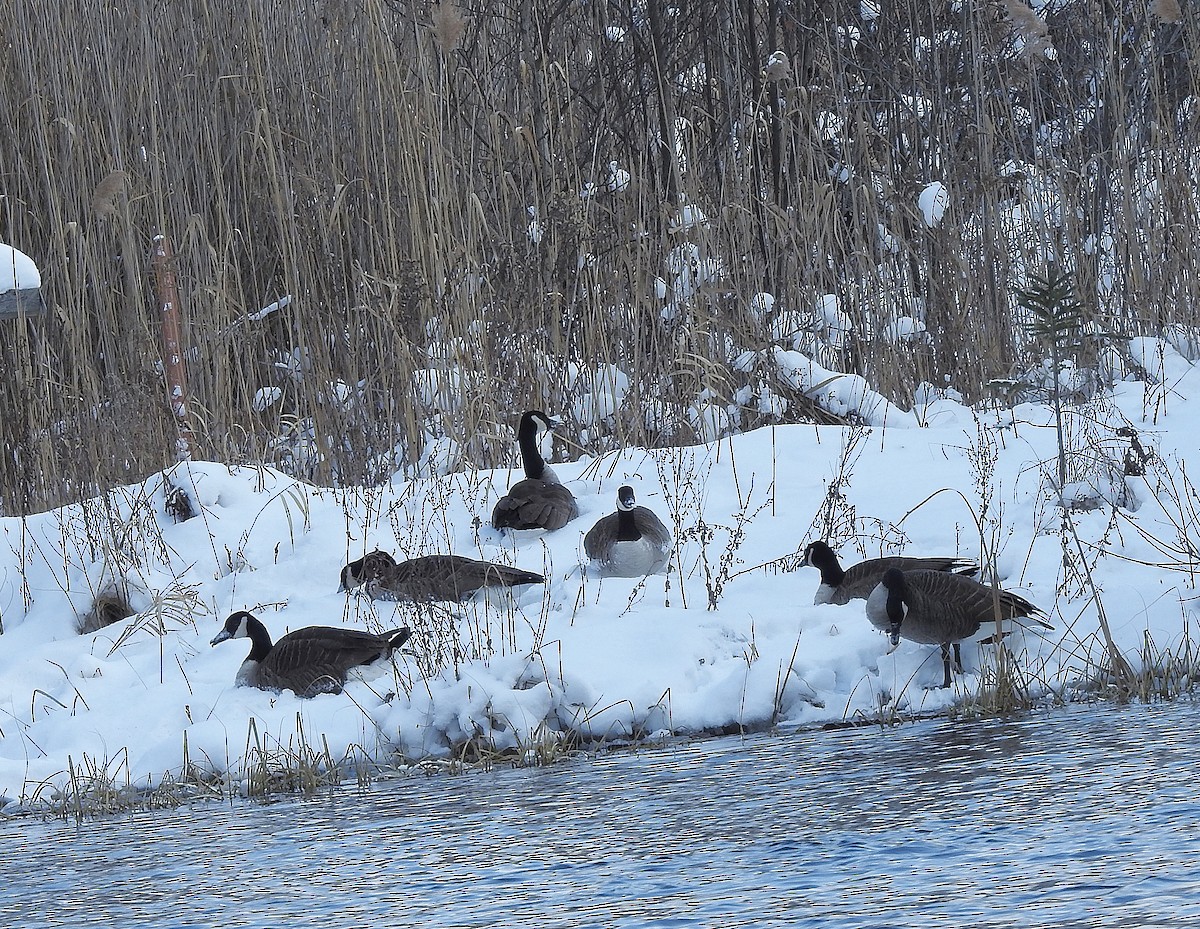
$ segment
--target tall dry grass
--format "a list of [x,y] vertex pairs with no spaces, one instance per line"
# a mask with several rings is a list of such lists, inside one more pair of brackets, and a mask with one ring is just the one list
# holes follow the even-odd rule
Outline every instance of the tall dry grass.
[[[464,462],[483,467],[510,460],[512,411],[537,404],[569,415],[580,388],[571,365],[610,362],[630,376],[629,397],[613,419],[576,437],[583,447],[679,442],[692,434],[687,410],[702,395],[734,409],[748,376],[731,362],[789,332],[789,312],[810,324],[792,340],[828,365],[867,374],[880,390],[903,401],[925,379],[976,397],[989,379],[1011,372],[1028,350],[1012,294],[1048,258],[1075,269],[1091,327],[1126,335],[1194,324],[1198,279],[1196,14],[1168,1],[1056,0],[1035,14],[1021,1],[960,4],[884,3],[872,20],[861,2],[572,3],[332,0],[297,8],[256,0],[180,4],[0,1],[0,119],[9,131],[0,152],[0,236],[40,264],[49,317],[0,324],[0,498],[4,512],[27,512],[142,476],[171,459],[175,424],[166,403],[148,252],[155,233],[173,238],[185,311],[197,456],[274,462],[320,482],[369,482],[419,456],[431,434],[454,438]],[[809,313],[819,295],[836,294],[855,334],[834,340]],[[930,339],[898,348],[884,336],[896,315],[923,317]],[[931,181],[945,183],[949,204],[939,226],[927,227],[917,197]],[[764,289],[777,299],[765,315],[751,297]],[[688,228],[684,205],[701,209],[707,221]],[[800,396],[782,418],[809,415]],[[746,408],[741,425],[754,425],[764,414]]]

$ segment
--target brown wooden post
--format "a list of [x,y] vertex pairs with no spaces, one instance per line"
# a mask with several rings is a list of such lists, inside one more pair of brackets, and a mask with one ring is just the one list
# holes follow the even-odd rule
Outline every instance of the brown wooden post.
[[176,420],[177,434],[175,456],[178,461],[191,460],[194,441],[187,404],[188,399],[185,362],[181,343],[180,302],[176,278],[174,258],[169,239],[164,235],[155,236],[151,259],[151,266],[160,307],[163,370],[168,393],[168,402]]

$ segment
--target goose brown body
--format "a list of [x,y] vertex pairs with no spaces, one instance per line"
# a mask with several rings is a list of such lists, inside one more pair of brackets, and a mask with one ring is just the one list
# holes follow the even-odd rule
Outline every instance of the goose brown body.
[[301,697],[342,692],[350,670],[387,658],[409,638],[412,632],[406,626],[379,635],[355,629],[318,626],[305,627],[289,633],[273,643],[265,626],[249,612],[239,610],[228,617],[224,628],[209,644],[214,645],[230,639],[250,638],[251,650],[238,672],[236,679],[238,685],[274,691],[291,690]]
[[835,552],[823,541],[814,541],[806,547],[801,565],[819,568],[821,581],[814,596],[814,603],[843,605],[855,599],[867,599],[889,568],[897,568],[903,571],[926,570],[937,572],[950,572],[967,576],[975,574],[979,566],[971,560],[957,557],[925,557],[895,556],[867,559],[843,570]]
[[975,635],[986,624],[996,620],[1034,624],[1046,629],[1052,629],[1039,608],[1024,598],[1009,591],[995,589],[966,576],[938,571],[922,570],[906,571],[893,567],[885,571],[880,582],[867,599],[866,610],[869,621],[877,628],[888,633],[894,646],[903,638],[916,643],[941,645],[945,671],[943,687],[950,685],[950,647],[954,649],[956,663],[961,665],[959,642]]
[[597,565],[602,575],[628,577],[638,577],[658,573],[666,568],[673,543],[671,533],[653,511],[637,504],[633,488],[627,485],[618,489],[616,512],[601,517],[585,535],[584,546],[588,558]]
[[498,529],[558,529],[579,515],[578,505],[571,491],[561,484],[538,450],[538,437],[542,432],[553,428],[555,423],[541,411],[528,411],[522,415],[518,433],[518,443],[526,477],[511,486],[508,491],[495,505],[492,515],[492,525]]
[[425,556],[398,562],[387,552],[375,551],[344,566],[341,575],[341,589],[348,590],[360,587],[373,599],[423,602],[432,601],[465,601],[482,589],[546,583],[544,575],[518,568],[451,554]]

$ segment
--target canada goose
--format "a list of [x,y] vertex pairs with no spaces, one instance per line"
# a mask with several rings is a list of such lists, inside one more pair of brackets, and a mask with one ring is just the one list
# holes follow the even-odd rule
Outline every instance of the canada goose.
[[950,687],[950,650],[953,645],[955,666],[961,670],[960,640],[974,636],[984,624],[995,621],[995,599],[997,595],[1001,619],[1014,621],[1027,619],[1046,629],[1054,628],[1042,618],[1043,612],[1032,603],[1009,591],[997,590],[960,574],[926,570],[905,571],[892,566],[884,572],[880,582],[867,599],[866,613],[873,626],[889,634],[893,647],[897,646],[901,637],[918,643],[941,645],[945,673],[943,687]]
[[450,554],[424,556],[397,563],[391,555],[382,551],[374,551],[346,565],[341,572],[341,591],[363,586],[372,599],[424,601],[461,601],[469,599],[481,588],[502,587],[546,583],[543,575],[517,568]]
[[880,582],[885,571],[893,567],[906,571],[925,570],[971,575],[978,571],[978,565],[970,560],[954,557],[922,557],[892,556],[865,560],[847,569],[842,568],[836,554],[825,541],[814,541],[806,547],[801,565],[820,569],[821,580],[814,597],[814,604],[830,604],[843,605],[854,599],[866,599]]
[[317,626],[305,627],[286,634],[273,644],[265,626],[249,612],[239,611],[228,616],[224,629],[210,641],[212,646],[230,639],[250,638],[251,650],[234,679],[238,686],[250,686],[265,690],[292,690],[300,697],[311,697],[319,694],[340,693],[345,685],[348,671],[386,657],[411,637],[410,628],[403,627],[378,635],[358,630]]
[[626,485],[620,487],[617,494],[617,511],[600,518],[584,537],[584,546],[587,557],[599,566],[601,574],[622,577],[640,577],[660,572],[666,567],[673,542],[670,532],[653,511],[643,506],[637,505],[633,488]]
[[526,478],[514,484],[495,506],[492,515],[492,525],[498,529],[543,529],[552,530],[560,528],[579,514],[578,506],[572,494],[559,480],[538,450],[538,441],[542,430],[552,430],[557,423],[539,411],[528,411],[522,415],[518,431],[518,441]]

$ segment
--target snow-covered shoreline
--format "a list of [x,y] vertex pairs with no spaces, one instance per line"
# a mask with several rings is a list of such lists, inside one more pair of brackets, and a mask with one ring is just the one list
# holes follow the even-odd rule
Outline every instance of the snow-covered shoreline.
[[[236,780],[243,776],[251,733],[274,744],[327,744],[331,754],[414,761],[455,757],[468,744],[529,753],[571,734],[596,741],[831,722],[878,715],[882,706],[910,713],[937,711],[979,690],[987,647],[964,646],[965,673],[943,691],[938,649],[905,642],[896,650],[866,621],[861,604],[813,606],[818,577],[812,569],[786,571],[809,540],[827,535],[848,562],[883,553],[994,556],[1002,583],[1045,609],[1055,631],[1007,639],[1029,679],[1068,698],[1103,662],[1096,612],[1078,573],[1065,574],[1061,519],[1045,476],[1056,449],[1051,412],[1041,404],[977,413],[950,399],[938,399],[881,427],[781,425],[690,448],[639,450],[554,465],[578,498],[581,516],[559,531],[501,535],[486,526],[490,508],[517,472],[469,472],[372,489],[321,490],[273,471],[198,462],[176,466],[168,477],[190,497],[199,515],[178,524],[167,511],[163,474],[109,493],[104,499],[27,518],[0,518],[0,792],[17,810],[41,785],[62,783],[85,760],[122,781],[149,788],[190,764]],[[1131,379],[1076,414],[1077,491],[1108,503],[1073,516],[1119,648],[1137,666],[1148,635],[1157,649],[1177,649],[1195,621],[1195,526],[1186,471],[1200,410],[1188,397],[1196,374],[1183,358],[1169,356],[1164,386]],[[311,700],[232,686],[243,644],[207,645],[228,613],[245,607],[276,636],[305,625],[348,625],[376,631],[408,623],[415,633],[392,674]],[[450,551],[546,573],[547,585],[489,594],[455,609],[371,601],[337,591],[340,567],[377,546],[403,557]],[[612,508],[616,488],[628,482],[678,537],[669,574],[640,580],[588,576],[582,565],[582,534]],[[79,620],[120,577],[137,615],[81,636]],[[1129,440],[1116,430],[1131,426],[1149,457],[1143,476],[1117,473]]]

